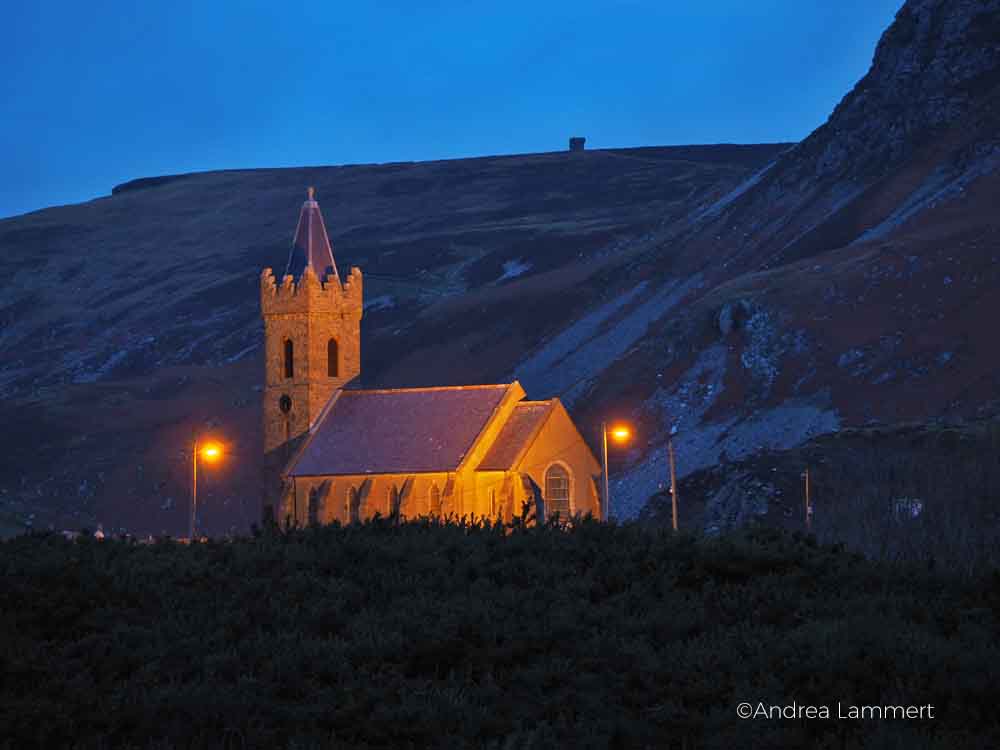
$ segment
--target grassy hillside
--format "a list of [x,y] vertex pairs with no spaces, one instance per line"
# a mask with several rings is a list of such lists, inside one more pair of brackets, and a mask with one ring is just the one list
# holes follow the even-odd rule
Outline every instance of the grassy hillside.
[[[426,748],[430,747],[907,748],[996,746],[1000,732],[993,699],[1000,668],[994,636],[1000,623],[1000,575],[961,577],[918,568],[872,564],[837,547],[820,547],[799,535],[759,530],[713,541],[586,521],[572,529],[413,523],[396,526],[379,520],[361,525],[302,530],[187,546],[166,542],[150,545],[35,534],[0,543],[0,747],[269,747]],[[736,707],[742,701],[772,705],[860,705],[934,705],[934,718],[921,720],[737,719]]]

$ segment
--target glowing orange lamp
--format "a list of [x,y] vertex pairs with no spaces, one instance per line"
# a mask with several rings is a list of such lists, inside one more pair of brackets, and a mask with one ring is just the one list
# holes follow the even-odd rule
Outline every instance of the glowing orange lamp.
[[612,428],[611,435],[615,442],[622,443],[626,442],[631,437],[631,433],[628,427],[623,425],[619,425]]
[[213,463],[221,459],[222,455],[222,445],[212,442],[205,445],[201,448],[201,457],[208,462]]
[[[604,506],[603,519],[607,521],[610,510],[608,467],[608,437],[609,431],[607,423],[602,423],[604,498]],[[611,428],[610,433],[614,441],[619,444],[625,444],[631,437],[631,430],[627,425],[621,424],[616,424]]]

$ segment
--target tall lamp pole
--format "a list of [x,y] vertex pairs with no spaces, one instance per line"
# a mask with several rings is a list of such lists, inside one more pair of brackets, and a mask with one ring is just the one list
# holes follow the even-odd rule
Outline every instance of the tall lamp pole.
[[603,478],[604,484],[602,520],[607,521],[610,506],[609,499],[608,457],[607,434],[607,423],[602,421],[603,466]]
[[189,538],[193,544],[195,537],[196,510],[197,502],[197,462],[199,447],[199,440],[196,436],[192,452],[192,497],[190,507],[189,530]]
[[[608,467],[608,427],[606,422],[601,422],[602,434],[603,471],[604,487],[604,507],[603,520],[607,521],[610,513],[610,501]],[[612,427],[611,432],[611,436],[613,440],[619,443],[624,443],[628,441],[631,436],[631,431],[629,427],[625,425],[619,424]]]
[[190,540],[194,543],[196,528],[197,488],[198,466],[199,453],[207,461],[212,463],[220,459],[222,455],[222,448],[220,444],[214,441],[207,441],[203,443],[196,435],[192,452],[192,494],[190,508],[189,528]]
[[810,492],[810,473],[807,466],[802,476],[804,480],[805,494],[805,522],[807,531],[811,531],[812,506]]

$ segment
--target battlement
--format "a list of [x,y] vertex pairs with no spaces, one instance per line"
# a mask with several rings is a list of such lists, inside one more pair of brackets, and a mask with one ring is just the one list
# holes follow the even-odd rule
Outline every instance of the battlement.
[[361,271],[356,267],[352,268],[345,283],[341,284],[336,274],[328,274],[322,282],[311,267],[307,266],[297,281],[292,275],[285,275],[279,284],[271,268],[265,268],[260,276],[261,310],[264,315],[296,313],[335,313],[347,316],[355,315],[360,318],[363,308],[363,281]]

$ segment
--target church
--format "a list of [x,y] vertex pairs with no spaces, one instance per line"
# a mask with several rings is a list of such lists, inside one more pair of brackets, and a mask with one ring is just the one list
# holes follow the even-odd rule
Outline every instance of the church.
[[528,502],[538,517],[588,515],[601,519],[598,485],[601,467],[558,398],[532,401],[519,383],[392,389],[362,389],[360,327],[364,309],[361,271],[354,267],[342,282],[314,190],[310,187],[301,209],[285,273],[279,285],[270,267],[261,272],[260,292],[265,341],[265,376],[263,404],[265,519],[303,524],[360,521],[377,515],[400,518],[465,516],[509,520]]

